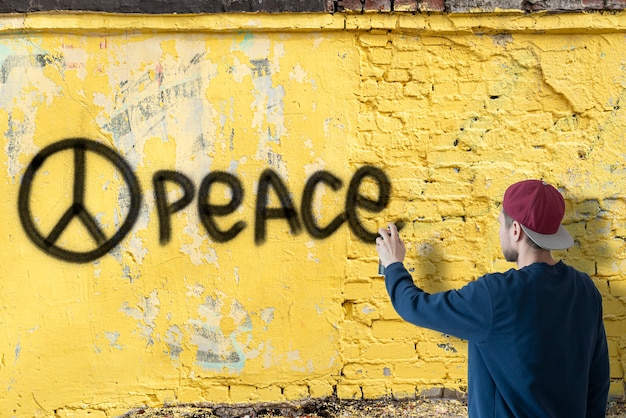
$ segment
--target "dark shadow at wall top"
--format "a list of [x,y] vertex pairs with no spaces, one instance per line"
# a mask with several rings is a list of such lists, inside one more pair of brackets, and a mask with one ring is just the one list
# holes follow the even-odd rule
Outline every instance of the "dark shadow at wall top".
[[120,13],[164,14],[173,13],[183,14],[206,13],[247,12],[325,12],[334,10],[334,1],[320,0],[220,0],[113,0],[0,0],[0,13],[23,13],[47,11],[86,11]]
[[252,12],[275,13],[312,13],[316,12],[327,13],[343,12],[354,13],[377,12],[388,13],[429,13],[433,12],[456,13],[496,12],[498,10],[515,10],[527,13],[540,12],[563,13],[621,11],[626,9],[626,0],[445,0],[0,0],[0,13],[27,13],[53,11],[77,11],[134,14],[191,14]]

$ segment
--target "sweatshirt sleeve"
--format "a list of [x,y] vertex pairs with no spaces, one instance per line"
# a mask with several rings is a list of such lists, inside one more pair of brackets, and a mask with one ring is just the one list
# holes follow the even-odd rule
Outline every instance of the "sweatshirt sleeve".
[[[600,310],[598,321],[598,329],[589,372],[589,383],[587,401],[587,409],[586,418],[604,417],[606,412],[606,406],[610,382],[610,370],[608,358],[608,352],[605,329],[604,327],[602,310]],[[599,303],[602,304],[601,297],[598,295]]]
[[425,292],[414,284],[411,276],[402,263],[398,262],[387,266],[385,273],[385,284],[393,306],[399,315],[405,320],[415,325],[431,329],[474,342],[483,342],[489,334],[493,317],[493,307],[488,286],[484,278],[479,279],[470,283],[461,289],[432,294]]

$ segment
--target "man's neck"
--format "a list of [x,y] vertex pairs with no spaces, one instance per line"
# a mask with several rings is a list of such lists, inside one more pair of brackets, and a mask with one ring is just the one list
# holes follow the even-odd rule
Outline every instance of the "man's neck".
[[550,265],[554,265],[558,262],[552,257],[550,250],[537,249],[526,246],[522,250],[521,248],[519,253],[517,263],[518,269],[520,269],[535,263],[545,263]]

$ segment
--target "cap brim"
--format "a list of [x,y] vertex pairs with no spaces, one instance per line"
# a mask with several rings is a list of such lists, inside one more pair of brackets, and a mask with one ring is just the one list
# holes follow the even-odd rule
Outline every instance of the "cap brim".
[[547,250],[560,250],[569,248],[574,244],[574,240],[565,228],[561,224],[558,230],[555,234],[547,235],[538,233],[530,230],[522,225],[522,228],[532,241],[536,243],[540,247]]

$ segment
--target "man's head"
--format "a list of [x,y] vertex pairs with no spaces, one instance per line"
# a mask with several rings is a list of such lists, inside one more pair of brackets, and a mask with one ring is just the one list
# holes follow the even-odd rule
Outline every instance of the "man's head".
[[[573,239],[567,231],[561,224],[564,215],[565,205],[562,195],[552,186],[540,180],[526,180],[511,185],[505,192],[503,201],[502,218],[503,226],[508,229],[512,226],[513,221],[517,222],[529,240],[533,243],[532,247],[548,250],[566,249],[573,245]],[[516,261],[517,257],[509,242],[502,232],[502,227],[500,236],[505,258],[509,261]]]

